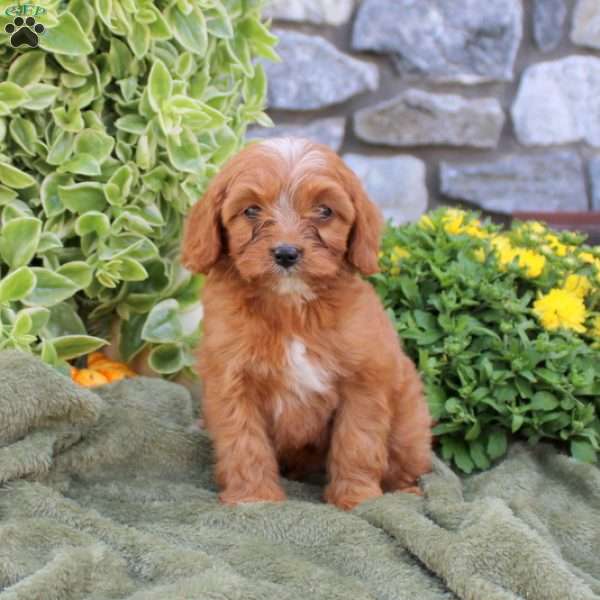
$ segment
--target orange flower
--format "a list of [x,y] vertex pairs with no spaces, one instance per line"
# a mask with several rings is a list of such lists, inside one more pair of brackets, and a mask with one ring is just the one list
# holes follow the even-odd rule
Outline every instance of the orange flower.
[[136,376],[136,374],[127,364],[108,359],[102,352],[93,352],[87,358],[87,368],[78,370],[73,367],[71,369],[71,378],[76,382],[85,387],[92,387]]
[[103,385],[109,382],[107,378],[103,374],[93,370],[89,369],[79,369],[73,377],[73,380],[80,385],[84,387],[94,387],[98,386]]

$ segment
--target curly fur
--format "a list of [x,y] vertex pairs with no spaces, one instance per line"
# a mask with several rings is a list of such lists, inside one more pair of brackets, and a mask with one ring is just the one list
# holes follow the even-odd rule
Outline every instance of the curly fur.
[[[285,138],[250,145],[227,163],[189,215],[183,247],[183,262],[191,270],[208,274],[204,288],[204,335],[199,357],[199,369],[204,385],[203,415],[216,449],[216,469],[221,501],[232,504],[253,501],[278,501],[286,498],[279,481],[280,472],[298,478],[312,470],[326,468],[329,480],[324,499],[345,510],[387,491],[401,490],[418,492],[417,479],[431,467],[430,417],[417,370],[402,350],[396,334],[371,286],[360,277],[377,272],[377,254],[382,218],[354,173],[330,149],[305,140]],[[300,263],[286,270],[274,263],[272,249],[282,243],[294,245],[302,251]],[[260,214],[250,219],[243,211],[250,206],[260,207]],[[322,205],[332,210],[332,216],[322,216]]]

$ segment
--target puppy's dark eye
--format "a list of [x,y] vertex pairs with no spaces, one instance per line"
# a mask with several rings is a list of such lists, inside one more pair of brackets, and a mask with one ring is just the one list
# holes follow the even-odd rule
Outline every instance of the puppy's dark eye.
[[333,214],[333,213],[332,209],[325,205],[321,205],[317,207],[317,214],[319,218],[324,220],[330,218]]
[[248,207],[244,210],[244,215],[249,219],[256,219],[260,213],[261,212],[261,208],[257,205],[253,205]]

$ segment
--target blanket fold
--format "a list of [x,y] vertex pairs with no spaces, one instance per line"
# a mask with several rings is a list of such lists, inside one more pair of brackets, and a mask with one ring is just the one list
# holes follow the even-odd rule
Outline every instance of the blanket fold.
[[213,478],[211,445],[206,433],[193,428],[194,412],[189,392],[179,385],[142,377],[105,386],[93,392],[81,388],[31,356],[7,350],[0,354],[0,600],[221,599],[426,600],[600,600],[600,468],[577,463],[548,445],[513,444],[506,459],[486,472],[462,479],[436,459],[434,471],[423,479],[424,497],[391,493],[344,513],[321,502],[321,485],[283,481],[291,500],[277,505],[258,503],[233,508],[220,506]]

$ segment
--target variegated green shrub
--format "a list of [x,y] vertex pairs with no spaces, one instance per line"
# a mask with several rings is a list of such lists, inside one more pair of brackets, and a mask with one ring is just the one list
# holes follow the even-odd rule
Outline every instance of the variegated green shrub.
[[[221,164],[241,146],[249,122],[269,123],[263,111],[266,83],[263,68],[254,64],[256,56],[275,59],[274,38],[260,19],[261,0],[52,0],[38,3],[47,11],[36,19],[46,27],[37,48],[11,46],[8,34],[0,35],[0,348],[17,347],[37,353],[55,365],[100,347],[117,319],[122,359],[127,360],[151,345],[150,365],[164,375],[179,372],[190,364],[189,350],[199,323],[198,296],[200,282],[177,263],[183,217]],[[0,32],[12,18],[15,8],[0,4]]]

